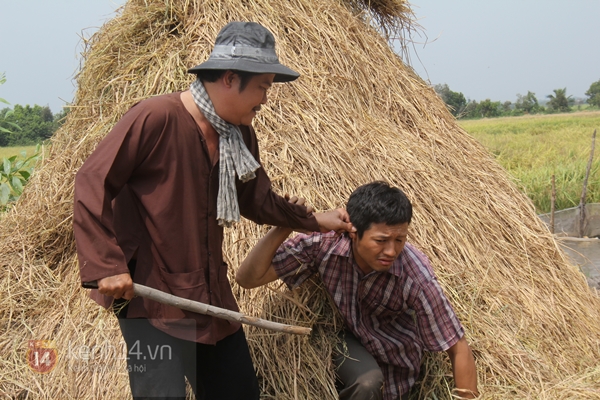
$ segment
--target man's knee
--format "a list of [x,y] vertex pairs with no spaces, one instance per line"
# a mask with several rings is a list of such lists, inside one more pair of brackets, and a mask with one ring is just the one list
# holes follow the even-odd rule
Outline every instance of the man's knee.
[[349,382],[345,385],[345,389],[340,392],[340,399],[373,400],[380,400],[383,396],[382,388],[384,383],[384,378],[380,369],[373,369],[357,376],[354,382]]
[[[376,393],[381,394],[384,382],[384,378],[382,373],[380,369],[369,371],[357,377],[356,382],[364,393]],[[373,398],[378,398],[377,396]]]

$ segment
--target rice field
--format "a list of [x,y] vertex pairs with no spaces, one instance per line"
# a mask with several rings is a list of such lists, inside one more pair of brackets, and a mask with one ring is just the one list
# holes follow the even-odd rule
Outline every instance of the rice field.
[[37,146],[33,145],[31,146],[27,146],[5,147],[0,147],[0,160],[3,158],[8,158],[16,155],[20,157],[22,151],[26,151],[27,156],[35,155],[36,147]]
[[[593,130],[600,132],[600,111],[567,114],[543,115],[459,121],[459,124],[493,154],[498,162],[508,171],[518,185],[533,202],[538,213],[550,212],[551,186],[551,177],[555,174],[556,188],[556,210],[579,205],[585,173],[591,150]],[[600,143],[597,143],[587,189],[586,202],[600,202],[600,156],[598,155]]]

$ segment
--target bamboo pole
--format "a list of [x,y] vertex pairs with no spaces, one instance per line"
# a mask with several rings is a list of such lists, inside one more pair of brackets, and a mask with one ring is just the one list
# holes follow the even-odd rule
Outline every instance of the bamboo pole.
[[551,178],[551,202],[550,223],[550,230],[553,235],[555,232],[555,208],[556,194],[555,179],[555,175],[553,174]]
[[584,180],[582,193],[579,206],[580,210],[579,236],[580,238],[583,237],[584,232],[585,218],[585,202],[587,187],[588,180],[592,164],[595,146],[596,130],[594,130],[592,138],[592,143],[590,155],[586,169],[586,172]]
[[[176,307],[180,309],[231,321],[246,324],[273,331],[302,335],[309,335],[311,332],[311,328],[297,326],[284,324],[266,320],[257,317],[253,317],[237,312],[195,301],[175,296],[137,283],[133,283],[134,294],[137,296],[147,298],[158,302],[164,304]],[[85,288],[97,289],[97,282],[87,282],[82,285]]]

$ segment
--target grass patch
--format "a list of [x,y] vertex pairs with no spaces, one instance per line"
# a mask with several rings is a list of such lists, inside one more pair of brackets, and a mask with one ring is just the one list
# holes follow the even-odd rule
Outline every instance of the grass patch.
[[[511,175],[522,189],[532,200],[540,213],[550,212],[551,176],[555,174],[557,193],[556,208],[561,209],[575,206],[579,203],[586,167],[591,149],[591,138],[595,128],[600,136],[600,111],[565,114],[543,115],[460,121],[460,125],[488,149],[496,159]],[[586,202],[600,202],[600,177],[598,173],[600,166],[600,137],[598,137],[591,173],[589,177]]]
[[31,146],[27,146],[5,147],[0,147],[0,160],[3,158],[9,158],[16,155],[16,156],[21,157],[21,152],[26,151],[28,157],[34,155],[36,150],[36,144]]

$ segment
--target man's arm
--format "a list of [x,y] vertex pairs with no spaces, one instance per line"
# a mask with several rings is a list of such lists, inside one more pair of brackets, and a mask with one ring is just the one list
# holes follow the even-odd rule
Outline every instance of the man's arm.
[[[240,266],[236,274],[236,282],[244,288],[249,289],[261,286],[280,278],[277,272],[282,273],[281,270],[276,271],[272,263],[279,247],[288,237],[293,230],[285,227],[273,227],[254,247],[246,257]],[[350,221],[347,212],[343,209],[338,209],[326,212],[314,214],[319,224],[332,224],[331,229],[327,230],[337,230],[354,229],[352,225],[348,222],[349,226],[341,227],[338,224],[336,229],[335,221]],[[309,269],[299,273],[298,267],[302,264],[298,262],[299,258],[294,258],[294,262],[292,266],[294,271],[295,283],[299,284],[307,277],[313,273]],[[285,198],[289,203],[297,205],[304,205],[305,200],[296,196],[289,198],[286,194]],[[312,214],[312,206],[308,206],[305,211]],[[286,280],[286,283],[293,286],[294,284]],[[305,256],[305,260],[310,259]]]
[[235,279],[240,286],[247,289],[255,288],[264,285],[277,279],[278,275],[272,265],[272,260],[278,248],[286,239],[293,230],[289,228],[273,227],[254,247],[246,257],[237,271]]
[[462,398],[470,399],[475,398],[479,395],[477,389],[477,375],[474,358],[471,350],[464,336],[459,341],[447,350],[447,354],[448,354],[452,364],[453,374],[455,382],[455,393]]
[[157,107],[153,108],[139,104],[128,111],[101,142],[80,168],[75,178],[73,220],[73,225],[82,282],[97,281],[99,292],[107,296],[129,299],[133,298],[133,285],[125,257],[118,243],[114,233],[112,201],[125,185],[138,164],[149,154],[161,133],[165,118],[165,112],[156,112]]

